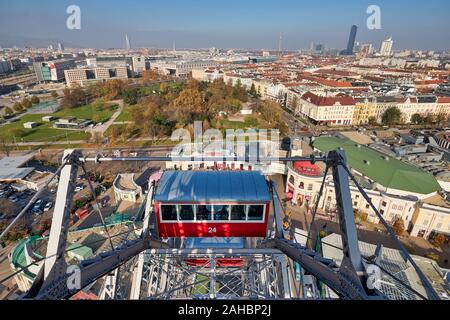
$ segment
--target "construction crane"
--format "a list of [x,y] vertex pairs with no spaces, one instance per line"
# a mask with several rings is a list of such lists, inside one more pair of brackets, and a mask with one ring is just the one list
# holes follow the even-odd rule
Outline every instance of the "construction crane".
[[[150,184],[146,202],[141,235],[135,239],[126,241],[119,246],[114,247],[104,221],[100,207],[97,202],[95,209],[99,215],[111,244],[111,250],[100,254],[94,258],[82,261],[77,267],[81,283],[75,287],[67,285],[71,276],[64,258],[67,240],[71,204],[76,184],[76,172],[81,167],[86,173],[85,164],[89,162],[100,163],[122,161],[214,161],[220,162],[244,160],[239,158],[227,157],[105,157],[101,155],[92,158],[84,157],[78,150],[65,150],[62,164],[44,188],[39,191],[0,236],[0,241],[11,228],[27,211],[53,179],[59,176],[59,181],[53,217],[45,259],[29,291],[23,295],[22,299],[67,299],[102,277],[106,277],[105,288],[114,291],[115,285],[116,270],[135,257],[139,257],[138,269],[142,271],[143,252],[150,252],[177,255],[192,255],[194,251],[175,249],[156,235],[151,233],[149,228],[155,183]],[[339,267],[334,260],[324,258],[308,244],[309,232],[306,245],[302,245],[286,237],[283,229],[281,201],[276,191],[276,184],[272,181],[269,186],[272,196],[275,225],[275,234],[260,243],[254,252],[283,254],[300,265],[302,269],[335,292],[341,299],[360,300],[374,300],[387,299],[386,295],[371,284],[374,269],[381,254],[381,250],[371,259],[364,258],[360,252],[350,190],[349,181],[353,182],[369,204],[398,246],[404,259],[413,266],[427,294],[428,299],[439,300],[439,297],[426,277],[398,239],[390,226],[384,219],[346,165],[346,158],[343,149],[330,152],[324,156],[244,159],[246,162],[253,161],[261,162],[274,161],[284,162],[297,161],[323,162],[326,164],[325,177],[330,169],[335,184],[337,207],[342,244],[343,258]],[[208,254],[217,255],[227,251],[227,247],[221,249],[208,249]],[[322,183],[314,213],[314,217],[323,191],[324,183]],[[90,181],[88,185],[95,199],[95,193]],[[139,296],[139,289],[135,289],[135,297]],[[284,297],[292,297],[285,292]],[[239,251],[243,255],[249,252]]]

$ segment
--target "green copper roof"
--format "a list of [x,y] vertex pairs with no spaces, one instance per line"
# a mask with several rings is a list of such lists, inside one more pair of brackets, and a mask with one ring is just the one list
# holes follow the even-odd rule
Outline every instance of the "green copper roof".
[[314,147],[323,152],[327,152],[342,147],[346,154],[347,160],[350,167],[382,185],[389,188],[421,194],[429,194],[442,189],[434,177],[434,176],[414,166],[390,157],[385,156],[379,152],[367,147],[360,145],[353,141],[344,138],[332,137],[320,137],[315,140]]

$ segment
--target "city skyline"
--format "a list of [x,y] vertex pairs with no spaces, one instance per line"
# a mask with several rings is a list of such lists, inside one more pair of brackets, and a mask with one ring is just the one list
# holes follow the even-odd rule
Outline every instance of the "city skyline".
[[[369,30],[366,26],[366,21],[369,16],[366,11],[371,2],[366,0],[355,3],[342,3],[338,5],[328,0],[319,5],[300,1],[285,1],[278,3],[249,1],[245,3],[234,1],[223,3],[173,1],[169,6],[165,3],[137,1],[127,4],[115,1],[97,1],[93,3],[82,0],[77,2],[82,11],[81,30],[70,30],[66,28],[66,8],[73,3],[66,1],[52,2],[47,0],[37,4],[31,1],[2,1],[0,8],[0,41],[1,47],[33,45],[46,47],[50,43],[64,42],[67,47],[124,48],[124,33],[133,41],[133,47],[172,48],[174,41],[179,48],[205,48],[209,47],[259,49],[278,49],[279,33],[283,34],[283,50],[295,50],[307,48],[311,42],[322,43],[331,48],[344,49],[348,38],[348,29],[352,24],[358,27],[357,43],[372,43],[376,48],[391,35],[395,41],[395,50],[408,49],[446,51],[450,49],[450,34],[446,32],[450,27],[445,8],[450,9],[450,2],[439,0],[432,0],[425,3],[416,1],[380,1],[376,3],[381,9],[381,30]],[[411,29],[414,29],[414,37],[411,37]]]

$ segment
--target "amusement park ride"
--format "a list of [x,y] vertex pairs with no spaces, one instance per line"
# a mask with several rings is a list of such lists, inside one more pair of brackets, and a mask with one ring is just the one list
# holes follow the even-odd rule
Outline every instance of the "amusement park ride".
[[[415,292],[417,298],[439,300],[438,294],[403,246],[346,165],[345,153],[341,150],[332,151],[322,157],[294,157],[257,159],[257,161],[297,161],[324,162],[326,166],[325,178],[330,169],[334,180],[343,256],[341,263],[323,257],[312,248],[309,233],[302,245],[283,231],[282,203],[277,193],[275,182],[267,180],[259,172],[225,171],[165,171],[159,179],[150,181],[144,211],[139,218],[143,225],[135,238],[114,246],[105,224],[99,204],[93,206],[100,216],[111,245],[111,250],[79,263],[80,286],[75,288],[67,285],[70,275],[65,256],[71,206],[78,168],[85,170],[85,162],[101,163],[116,161],[235,161],[239,159],[174,157],[85,157],[77,150],[65,150],[62,164],[52,179],[59,177],[55,208],[45,257],[30,289],[22,299],[68,299],[100,279],[104,279],[100,299],[167,299],[171,298],[226,299],[288,299],[317,298],[315,286],[320,282],[341,299],[360,300],[382,300],[390,298],[373,280],[383,252],[379,246],[372,257],[364,257],[360,252],[349,184],[351,179],[369,204],[396,243],[404,260],[411,264],[426,291],[425,295]],[[296,292],[292,273],[294,263],[302,270],[303,294]],[[130,271],[132,280],[125,296],[120,287],[120,273],[125,270]],[[0,240],[40,196],[42,188],[1,235]],[[218,247],[210,244],[218,239],[227,239]],[[200,284],[206,284],[208,291],[197,290]],[[313,216],[323,191],[323,183]],[[201,239],[206,239],[206,245],[201,246]],[[310,296],[304,294],[307,290],[314,293]],[[91,192],[95,194],[91,184]]]

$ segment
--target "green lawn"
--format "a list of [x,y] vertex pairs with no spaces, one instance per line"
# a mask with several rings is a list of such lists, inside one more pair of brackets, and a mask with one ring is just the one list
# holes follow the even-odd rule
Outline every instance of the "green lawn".
[[56,112],[52,115],[59,118],[75,117],[78,119],[88,119],[92,120],[97,123],[100,122],[105,122],[109,120],[114,113],[118,109],[118,105],[107,105],[103,107],[94,103],[87,105],[69,109],[63,109]]
[[[31,114],[33,115],[25,115],[17,121],[0,127],[0,139],[3,139],[8,142],[31,142],[50,141],[54,142],[57,141],[66,141],[66,139],[70,141],[80,140],[84,140],[90,135],[82,131],[65,130],[53,128],[51,123],[42,122],[42,117],[46,115],[39,114],[41,115]],[[39,124],[39,126],[33,129],[24,129],[23,124],[27,122],[35,122]]]
[[136,106],[132,106],[126,105],[128,106],[125,106],[122,112],[119,116],[115,121],[118,122],[132,121],[132,119],[131,115],[132,109],[137,107],[137,104]]
[[315,140],[314,147],[323,152],[327,152],[342,147],[345,152],[349,166],[373,180],[388,188],[407,191],[422,194],[429,194],[442,189],[434,177],[434,176],[414,166],[390,157],[386,160],[384,155],[379,152],[367,147],[360,145],[348,139],[333,137],[322,137]]

